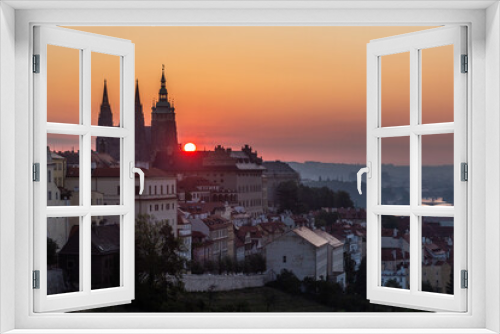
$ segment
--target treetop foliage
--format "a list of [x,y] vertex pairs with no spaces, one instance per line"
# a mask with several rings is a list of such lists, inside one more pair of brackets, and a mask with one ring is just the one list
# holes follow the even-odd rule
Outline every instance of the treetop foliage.
[[318,210],[325,207],[341,208],[339,207],[350,208],[355,206],[348,193],[342,190],[334,191],[326,187],[316,188],[307,186],[291,181],[279,183],[277,190],[277,195],[279,207],[281,212],[288,210],[296,214],[302,213],[306,213],[312,210]]

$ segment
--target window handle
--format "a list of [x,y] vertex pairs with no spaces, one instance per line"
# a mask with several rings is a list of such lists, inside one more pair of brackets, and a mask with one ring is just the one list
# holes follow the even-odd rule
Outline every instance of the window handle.
[[140,186],[139,195],[142,195],[144,188],[144,172],[139,168],[134,167],[134,163],[132,162],[130,162],[129,166],[130,174],[130,178],[134,179],[134,173],[136,173],[139,175],[140,181],[139,179]]
[[371,162],[368,162],[366,167],[360,169],[357,174],[357,188],[360,195],[362,194],[361,185],[362,181],[361,183],[362,174],[365,173],[367,174],[367,178],[371,178]]

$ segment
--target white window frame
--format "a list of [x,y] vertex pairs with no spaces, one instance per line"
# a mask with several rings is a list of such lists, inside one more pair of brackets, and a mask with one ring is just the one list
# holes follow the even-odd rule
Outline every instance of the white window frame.
[[[63,310],[67,311],[84,309],[99,305],[108,305],[128,303],[134,298],[134,256],[135,206],[134,181],[132,169],[134,165],[134,92],[135,54],[134,45],[130,41],[57,27],[37,26],[34,29],[34,53],[39,55],[39,73],[33,75],[34,90],[34,144],[33,149],[35,162],[40,164],[40,181],[33,184],[34,212],[33,228],[34,236],[33,269],[39,271],[39,289],[34,289],[34,312],[45,312]],[[79,124],[71,124],[47,122],[47,45],[52,45],[79,50],[79,79],[80,94],[79,109]],[[48,217],[79,217],[79,292],[47,295],[47,221]],[[79,186],[80,192],[80,202],[78,206],[47,206],[47,182],[44,176],[47,169],[47,134],[58,134],[75,135],[79,136],[80,160]],[[120,271],[120,286],[111,288],[91,290],[91,217],[120,215]],[[119,113],[121,122],[119,127],[91,126],[91,62],[93,52],[115,56],[120,65],[119,76],[120,108]],[[120,179],[118,189],[119,205],[91,205],[91,137],[100,135],[120,139]],[[49,169],[47,178],[51,178]]]
[[[249,1],[225,2],[210,1],[202,2],[119,2],[107,1],[55,2],[5,1],[0,4],[0,169],[0,331],[4,332],[15,329],[15,333],[37,333],[44,329],[60,329],[63,333],[78,332],[74,329],[88,329],[87,333],[121,332],[144,333],[146,328],[163,330],[158,332],[181,332],[180,328],[189,329],[193,332],[236,332],[238,328],[251,329],[255,332],[292,332],[408,333],[417,331],[424,333],[489,333],[500,332],[500,280],[500,229],[497,223],[500,219],[500,171],[499,99],[500,83],[500,13],[497,1],[440,1],[426,2],[344,1],[321,2]],[[330,25],[418,25],[465,24],[469,26],[470,56],[472,73],[469,77],[469,133],[470,171],[468,219],[475,229],[469,228],[469,281],[468,298],[468,313],[346,314],[202,314],[33,314],[31,278],[32,261],[28,261],[32,242],[32,212],[25,209],[33,205],[25,199],[32,190],[31,174],[32,106],[28,97],[32,95],[30,70],[31,58],[31,26],[36,23],[72,25]],[[12,126],[12,110],[15,110],[15,126]],[[10,196],[15,188],[15,198]]]
[[[370,170],[367,182],[367,297],[371,302],[389,305],[403,305],[425,310],[465,311],[467,307],[466,302],[467,290],[461,288],[461,270],[467,270],[467,248],[459,246],[467,244],[467,182],[461,181],[461,163],[467,163],[467,133],[466,129],[467,103],[467,73],[461,73],[461,56],[467,54],[466,27],[457,25],[430,29],[422,31],[373,40],[367,45],[367,162]],[[433,293],[421,291],[422,272],[421,235],[422,217],[436,217],[434,216],[454,217],[454,282],[454,294]],[[453,71],[453,105],[454,117],[452,122],[426,124],[422,123],[421,97],[422,87],[422,50],[445,45],[453,45],[452,67]],[[453,164],[454,206],[445,207],[421,206],[422,160],[422,135],[453,134]],[[410,218],[410,244],[409,289],[386,288],[381,280],[381,250],[382,246],[381,219],[382,215],[402,215]],[[410,75],[409,125],[383,127],[381,103],[383,56],[407,52],[409,56],[408,70]],[[383,138],[408,138],[410,198],[408,205],[383,205],[381,185]]]

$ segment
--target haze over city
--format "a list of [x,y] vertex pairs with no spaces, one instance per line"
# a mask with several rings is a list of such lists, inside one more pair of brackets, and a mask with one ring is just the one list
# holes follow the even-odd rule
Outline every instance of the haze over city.
[[[136,49],[136,70],[146,125],[150,124],[152,102],[157,99],[162,67],[164,63],[169,97],[176,107],[179,143],[194,142],[199,150],[212,150],[218,144],[237,149],[246,144],[251,144],[265,160],[338,162],[343,163],[364,163],[366,159],[366,45],[371,40],[426,29],[430,27],[70,27],[74,29],[132,40]],[[58,49],[49,60],[48,67],[57,66],[57,73],[49,76],[48,108],[50,121],[78,122],[78,52],[57,55]],[[441,66],[453,47],[442,47],[424,64],[423,73],[426,77],[423,93],[423,122],[453,121],[453,89],[448,83],[454,79],[451,66]],[[382,126],[407,125],[409,117],[408,58],[403,54],[394,56],[385,68],[382,98]],[[119,60],[113,56],[92,54],[92,120],[95,125],[102,100],[103,83],[106,78],[115,125],[119,124]],[[449,140],[434,143],[434,148],[426,160],[429,165],[447,164],[452,156]],[[391,163],[405,165],[408,148],[402,141],[391,148]],[[75,145],[62,140],[52,144],[56,150],[69,149]]]

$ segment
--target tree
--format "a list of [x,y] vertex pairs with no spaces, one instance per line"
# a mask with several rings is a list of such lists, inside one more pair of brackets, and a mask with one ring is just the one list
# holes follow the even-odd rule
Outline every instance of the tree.
[[330,226],[337,222],[339,218],[339,216],[338,212],[332,212],[320,211],[318,215],[315,218],[315,225],[319,227],[324,226]]
[[449,280],[446,285],[445,290],[446,288],[446,293],[449,294],[453,295],[454,293],[454,269],[452,265],[450,272]]
[[367,270],[366,257],[363,257],[359,266],[358,271],[356,271],[354,284],[350,285],[349,287],[352,292],[360,296],[364,299],[366,299],[367,281]]
[[208,311],[210,312],[212,311],[213,303],[216,301],[217,297],[216,291],[215,291],[217,287],[216,285],[210,285],[207,292],[208,296]]
[[298,193],[298,186],[296,182],[292,181],[286,181],[288,182],[283,182],[278,185],[276,190],[278,201],[279,208],[280,212],[287,210],[289,210],[295,213],[297,212],[299,202]]
[[356,274],[355,267],[356,264],[354,260],[353,261],[349,252],[344,252],[344,270],[346,278],[346,282],[348,286],[355,282],[355,275]]
[[277,301],[277,297],[275,293],[272,291],[270,292],[265,294],[264,298],[265,298],[266,307],[266,311],[268,312],[272,309],[270,308],[275,305]]
[[280,274],[277,275],[277,278],[275,282],[273,282],[276,287],[288,293],[295,294],[300,294],[301,290],[300,291],[301,283],[301,282],[293,272],[285,269],[283,269]]
[[57,264],[57,251],[59,248],[59,247],[56,242],[52,239],[51,238],[47,238],[47,264],[50,266]]
[[398,283],[396,279],[391,279],[386,282],[385,287],[400,288],[401,288],[401,285]]
[[172,227],[165,221],[159,221],[148,215],[139,215],[136,220],[136,226],[135,241],[136,245],[135,254],[136,276],[136,298],[134,303],[148,311],[157,311],[169,309],[168,300],[175,300],[179,292],[183,291],[183,285],[180,279],[186,264],[185,260],[178,255],[183,249],[183,245],[180,239],[174,237]]
[[429,280],[424,281],[426,282],[422,282],[422,291],[431,292],[435,292],[434,289],[431,284]]
[[335,207],[340,208],[338,207],[349,208],[354,207],[354,204],[350,197],[349,193],[346,192],[346,191],[340,190],[334,194],[336,195],[334,208]]

